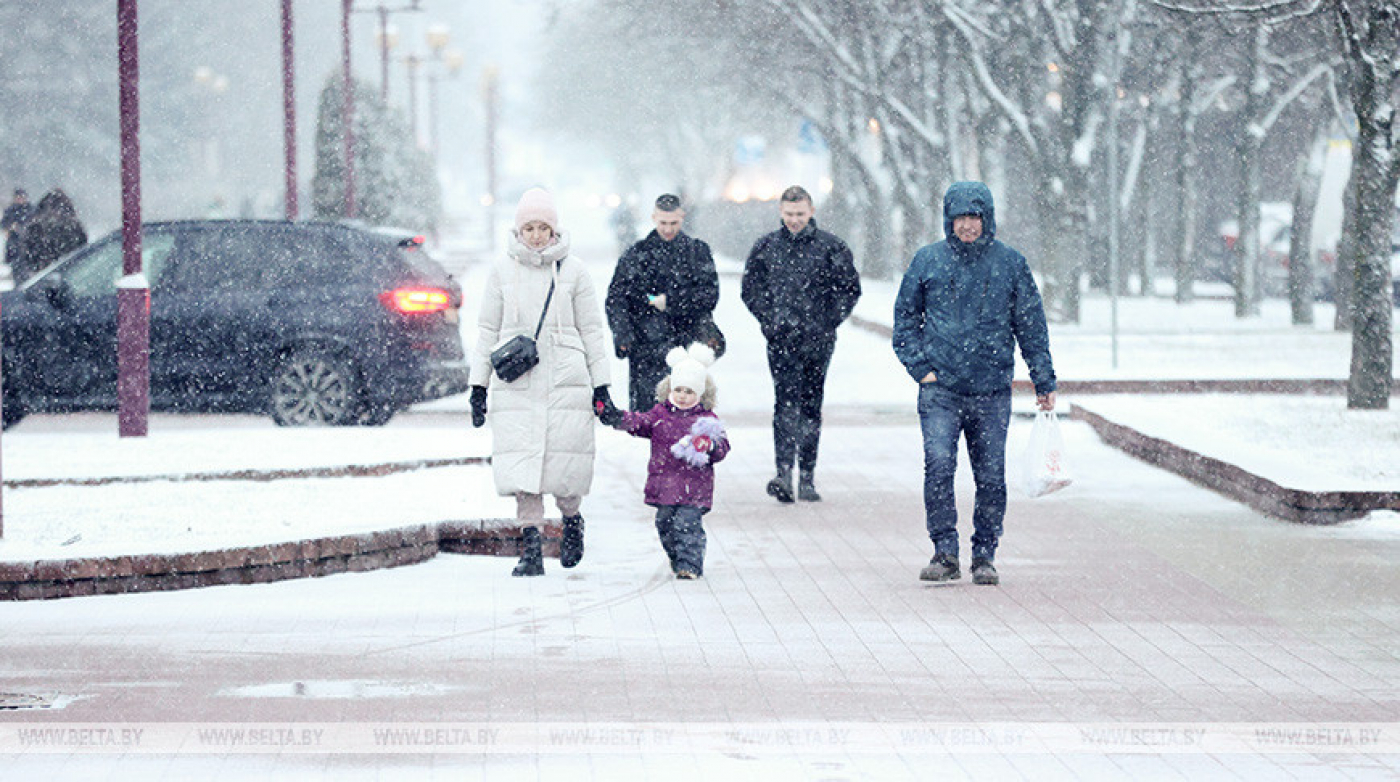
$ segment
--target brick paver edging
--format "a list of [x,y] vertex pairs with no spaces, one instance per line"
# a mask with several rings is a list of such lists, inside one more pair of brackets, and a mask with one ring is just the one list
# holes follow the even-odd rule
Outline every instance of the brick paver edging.
[[[0,602],[184,589],[218,585],[263,583],[347,572],[358,572],[418,563],[433,558],[439,551],[515,556],[519,553],[521,530],[515,519],[503,520],[449,521],[358,534],[209,551],[172,554],[154,554],[0,563]],[[558,557],[559,522],[547,522],[543,528],[546,556]]]
[[1373,510],[1400,510],[1400,491],[1337,491],[1315,492],[1286,488],[1234,465],[1198,453],[1161,439],[1149,436],[1071,403],[1071,417],[1088,422],[1104,442],[1151,464],[1161,467],[1243,503],[1265,514],[1290,521],[1312,524],[1332,524],[1361,517]]

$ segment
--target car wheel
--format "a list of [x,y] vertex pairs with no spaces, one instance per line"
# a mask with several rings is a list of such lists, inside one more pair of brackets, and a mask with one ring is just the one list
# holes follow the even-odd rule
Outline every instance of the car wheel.
[[319,351],[297,351],[285,358],[278,367],[271,380],[270,399],[272,417],[279,426],[348,425],[356,421],[359,405],[358,385],[352,364],[343,358]]

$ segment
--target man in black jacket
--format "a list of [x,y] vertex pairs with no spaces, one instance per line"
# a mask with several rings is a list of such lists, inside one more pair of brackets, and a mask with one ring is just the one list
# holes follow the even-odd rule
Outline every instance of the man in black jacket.
[[14,259],[18,256],[20,250],[22,230],[33,214],[33,206],[29,203],[26,191],[22,189],[15,189],[12,203],[6,207],[0,220],[0,231],[6,236],[6,242],[4,260],[7,265],[12,264]]
[[780,204],[783,227],[758,239],[750,252],[743,275],[741,295],[746,306],[757,319],[767,342],[768,360],[774,383],[774,444],[777,475],[767,486],[767,493],[784,503],[793,503],[792,468],[795,455],[799,469],[797,497],[807,502],[821,499],[813,484],[820,434],[825,377],[835,346],[837,328],[850,314],[862,290],[851,252],[841,238],[817,228],[811,197],[802,187],[792,186],[783,193]]
[[686,235],[681,229],[685,214],[677,195],[665,194],[657,198],[652,218],[656,228],[629,248],[619,260],[609,286],[605,307],[617,357],[629,360],[630,409],[641,412],[655,406],[655,387],[667,373],[665,354],[673,347],[705,339],[713,330],[712,314],[719,297],[718,279],[709,244]]

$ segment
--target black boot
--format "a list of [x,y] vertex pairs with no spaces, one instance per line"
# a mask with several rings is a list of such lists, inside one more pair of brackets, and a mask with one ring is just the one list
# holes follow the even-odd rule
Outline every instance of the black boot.
[[781,503],[790,503],[794,501],[792,489],[792,477],[791,466],[778,468],[776,477],[769,482],[766,487],[766,493],[775,498]]
[[521,555],[518,563],[512,572],[512,576],[520,577],[525,576],[540,576],[544,574],[541,536],[538,527],[531,526],[523,529],[521,541]]
[[812,470],[804,469],[800,471],[798,487],[798,499],[810,502],[819,502],[822,498],[815,488],[814,483],[814,474]]
[[560,547],[560,562],[563,568],[571,568],[575,566],[581,561],[584,551],[584,520],[580,513],[575,515],[564,517]]

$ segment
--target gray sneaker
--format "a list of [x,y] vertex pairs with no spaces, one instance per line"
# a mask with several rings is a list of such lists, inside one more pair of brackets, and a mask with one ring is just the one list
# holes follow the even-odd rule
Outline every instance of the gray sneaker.
[[922,569],[919,575],[920,580],[936,582],[940,582],[959,579],[961,575],[958,558],[952,555],[944,554],[936,554],[927,566]]
[[971,575],[974,584],[983,585],[999,585],[999,576],[991,560],[983,558],[974,558],[971,568]]

